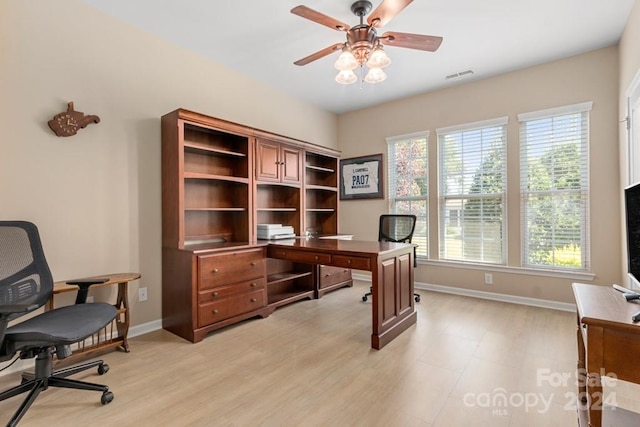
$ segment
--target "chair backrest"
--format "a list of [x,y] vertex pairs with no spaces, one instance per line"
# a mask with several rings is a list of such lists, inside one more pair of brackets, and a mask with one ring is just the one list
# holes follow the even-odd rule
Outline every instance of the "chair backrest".
[[3,320],[7,321],[19,317],[44,305],[50,299],[53,289],[53,279],[45,258],[37,228],[34,224],[24,221],[0,221],[0,306],[19,305],[33,305],[29,311],[9,315]]
[[410,243],[415,229],[416,221],[416,215],[392,214],[384,214],[380,216],[379,223],[379,232],[378,241],[386,241],[395,242]]

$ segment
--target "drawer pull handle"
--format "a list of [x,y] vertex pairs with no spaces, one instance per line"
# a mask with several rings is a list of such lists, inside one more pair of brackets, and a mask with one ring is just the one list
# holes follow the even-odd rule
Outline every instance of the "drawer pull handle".
[[316,255],[315,257],[314,257],[316,261],[320,258]]
[[251,283],[250,285],[251,287],[255,287],[258,285],[255,283]]
[[325,277],[330,277],[330,274],[325,274],[324,278]]
[[252,262],[251,261],[250,266],[255,267],[256,266],[256,262]]
[[219,292],[213,292],[212,296],[215,298],[216,296],[217,298],[219,294],[217,293]]
[[218,268],[214,268],[212,272],[214,273],[218,273],[219,271],[219,269]]
[[281,254],[282,256],[286,256],[286,252],[282,252]]
[[214,314],[218,314],[218,310],[217,309],[213,309],[215,310],[212,310],[213,315]]
[[352,261],[350,259],[346,261],[348,262],[346,263],[351,264]]
[[256,302],[257,301],[256,298],[251,298],[250,301],[252,302]]

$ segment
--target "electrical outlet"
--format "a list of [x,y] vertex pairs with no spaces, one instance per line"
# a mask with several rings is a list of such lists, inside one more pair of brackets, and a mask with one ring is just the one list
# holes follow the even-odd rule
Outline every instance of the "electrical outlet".
[[485,273],[485,284],[489,285],[493,284],[493,277],[491,273]]
[[148,298],[147,289],[146,287],[142,287],[144,288],[139,288],[139,302],[147,301]]

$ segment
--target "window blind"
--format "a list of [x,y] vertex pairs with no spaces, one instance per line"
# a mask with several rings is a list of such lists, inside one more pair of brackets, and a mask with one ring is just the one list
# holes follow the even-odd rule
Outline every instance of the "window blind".
[[439,253],[440,259],[499,264],[505,264],[505,231],[506,157],[506,127],[507,117],[492,120],[447,128],[438,129],[439,167]]
[[429,131],[412,134],[386,138],[388,145],[388,185],[389,213],[398,214],[416,214],[417,220],[412,242],[417,245],[416,253],[418,257],[428,257],[428,141]]
[[589,120],[590,102],[555,109],[519,115],[520,127],[520,157],[522,260],[523,266],[557,269],[587,270],[589,266],[589,172],[588,162]]

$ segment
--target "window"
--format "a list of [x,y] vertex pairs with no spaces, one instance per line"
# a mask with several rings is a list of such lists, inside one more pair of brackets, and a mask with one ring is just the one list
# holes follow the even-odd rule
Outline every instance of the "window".
[[587,270],[589,265],[588,226],[589,177],[588,166],[588,121],[591,102],[519,115],[520,126],[521,216],[523,266],[542,268]]
[[414,134],[387,138],[388,148],[388,181],[389,213],[400,214],[416,214],[417,220],[412,242],[418,245],[416,252],[418,257],[428,257],[428,152],[428,131]]
[[438,129],[439,167],[439,205],[440,259],[500,264],[505,264],[505,235],[506,155],[506,132],[507,117],[498,119],[464,125]]

